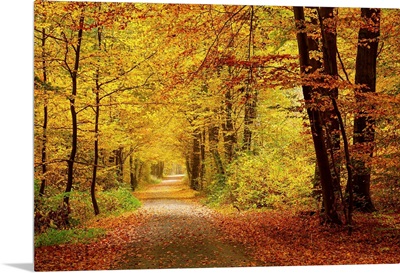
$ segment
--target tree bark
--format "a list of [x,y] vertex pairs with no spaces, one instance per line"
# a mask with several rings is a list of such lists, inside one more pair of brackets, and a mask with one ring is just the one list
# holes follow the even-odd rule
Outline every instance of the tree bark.
[[255,117],[256,119],[257,96],[257,92],[248,90],[246,93],[245,111],[244,116],[244,123],[243,140],[243,144],[242,149],[245,151],[251,151],[252,139],[253,132],[252,127],[254,123]]
[[129,163],[130,169],[130,183],[132,191],[135,191],[138,185],[138,178],[137,180],[138,174],[138,169],[139,167],[138,160],[133,157],[132,147],[131,146],[130,153]]
[[234,146],[236,142],[236,136],[234,130],[232,116],[233,107],[232,102],[232,95],[231,90],[227,90],[225,94],[225,120],[223,125],[224,129],[224,141],[225,153],[226,161],[228,164],[232,161],[234,154]]
[[[245,107],[244,120],[243,143],[242,150],[247,151],[251,151],[252,139],[253,131],[252,127],[254,123],[256,116],[257,99],[258,95],[256,90],[252,90],[251,86],[253,81],[253,69],[252,64],[249,69],[246,89],[245,96]],[[254,12],[254,8],[255,7],[251,6],[250,21],[250,29],[248,45],[248,61],[250,62],[253,49],[253,26]]]
[[[46,164],[47,158],[47,131],[48,115],[47,98],[45,93],[45,98],[43,110],[43,122],[42,145],[41,154],[42,172],[42,176],[40,188],[39,193],[40,196],[43,196],[45,191],[46,184],[47,162]],[[45,47],[46,39],[46,33],[44,27],[42,30],[42,66],[43,72],[42,70],[43,82],[43,89],[46,90],[47,76],[47,71]]]
[[[303,83],[302,87],[308,115],[311,127],[312,137],[316,154],[317,162],[320,173],[322,191],[324,207],[325,220],[330,223],[337,224],[342,224],[335,207],[336,202],[334,193],[333,182],[330,169],[330,165],[323,132],[323,123],[321,116],[323,113],[315,108],[307,107],[312,98],[312,95],[314,91],[312,85],[310,85]],[[305,31],[305,23],[304,8],[300,7],[294,7],[294,16],[296,21],[298,49],[299,51],[300,64],[301,74],[306,75],[315,72],[316,68],[314,67],[310,67],[310,60],[307,34]]]
[[[67,162],[68,166],[67,185],[65,191],[66,195],[64,197],[63,201],[69,211],[69,195],[72,189],[73,183],[74,162],[77,150],[78,125],[77,120],[77,114],[75,106],[75,100],[77,93],[77,82],[79,65],[80,57],[80,52],[82,40],[83,32],[84,17],[81,15],[79,22],[79,28],[77,37],[78,39],[75,51],[75,58],[73,70],[70,72],[72,83],[72,91],[71,95],[69,99],[70,103],[70,110],[72,121],[72,136],[71,151],[70,156]],[[66,46],[69,47],[68,43]]]
[[117,177],[117,181],[121,183],[123,182],[123,166],[124,162],[123,153],[123,149],[124,148],[120,147],[118,149],[114,151],[116,159],[115,165],[117,169],[116,172]]
[[225,173],[224,167],[221,158],[221,156],[218,150],[218,142],[219,130],[219,126],[215,125],[216,124],[211,124],[209,130],[210,153],[212,154],[217,171],[218,174],[224,175]]
[[188,180],[190,181],[191,184],[192,178],[192,174],[191,163],[191,159],[189,155],[186,155],[185,160],[186,172],[188,176]]
[[[100,105],[100,84],[99,82],[100,72],[98,68],[96,72],[95,85],[95,121],[94,132],[95,136],[94,147],[94,162],[93,169],[91,187],[91,191],[90,189],[91,195],[92,203],[95,215],[98,215],[100,212],[97,202],[95,192],[97,175],[97,171],[99,158],[99,127]],[[97,30],[98,43],[99,51],[101,50],[101,31],[99,27]]]
[[[337,38],[336,25],[334,13],[334,8],[328,7],[323,8],[318,8],[319,18],[322,37],[322,45],[324,74],[330,75],[324,80],[332,83],[333,88],[326,90],[327,96],[336,100],[338,99],[338,88],[334,86],[338,78],[338,72],[336,56],[337,50]],[[340,131],[338,118],[333,107],[329,107],[324,118],[327,120],[327,128],[326,126],[327,134],[327,144],[331,154],[330,163],[335,191],[340,191],[340,163],[338,159],[340,150]]]
[[361,8],[362,25],[359,30],[356,64],[355,84],[361,86],[356,92],[356,100],[360,110],[356,114],[354,121],[354,128],[353,143],[358,149],[361,155],[359,159],[354,162],[354,206],[364,212],[371,212],[376,210],[371,198],[370,189],[371,175],[371,171],[367,164],[368,158],[372,157],[374,148],[375,131],[374,129],[375,121],[370,113],[374,108],[371,103],[365,104],[366,100],[364,94],[376,92],[376,71],[378,47],[380,32],[380,9],[372,8]]
[[91,188],[91,197],[95,215],[97,215],[100,213],[95,194],[96,181],[97,175],[98,162],[99,154],[99,124],[100,106],[99,91],[100,93],[98,82],[98,75],[97,73],[96,86],[96,97],[95,118],[95,127],[94,131],[95,135],[94,148],[94,161],[92,177]]
[[191,171],[191,178],[190,182],[191,188],[195,190],[199,190],[200,189],[201,167],[201,133],[199,128],[194,129],[193,137],[192,150]]
[[206,170],[206,132],[204,128],[201,132],[201,136],[200,153],[201,164],[200,173],[200,180],[201,182],[199,186],[200,190],[203,189],[203,182],[205,178]]
[[[353,181],[353,169],[351,163],[349,147],[347,135],[341,113],[337,104],[338,94],[338,89],[335,85],[335,83],[338,79],[338,72],[336,56],[337,51],[336,24],[334,21],[334,8],[319,8],[319,12],[323,46],[323,53],[324,73],[332,77],[327,79],[331,84],[332,88],[327,91],[332,103],[332,108],[330,116],[330,126],[328,127],[331,131],[333,135],[333,149],[332,153],[340,149],[340,137],[336,134],[341,134],[343,140],[345,160],[346,161],[347,179],[347,186],[350,190],[349,195],[349,200],[347,208],[346,218],[349,234],[352,234],[352,221],[353,199],[352,189]],[[332,156],[332,164],[331,168],[333,169],[335,177],[337,180],[335,185],[342,196],[342,192],[340,186],[340,178],[339,173],[340,171],[336,163],[334,156]]]

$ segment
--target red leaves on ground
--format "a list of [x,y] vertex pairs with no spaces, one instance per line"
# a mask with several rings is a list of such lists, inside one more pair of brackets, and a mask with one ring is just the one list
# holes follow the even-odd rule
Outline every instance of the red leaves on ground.
[[379,264],[400,263],[400,242],[399,215],[390,216],[392,223],[388,224],[371,215],[355,215],[356,228],[352,236],[347,235],[345,227],[335,228],[320,225],[319,216],[303,216],[282,212],[249,212],[247,213],[224,215],[220,214],[216,219],[216,223],[226,234],[226,238],[231,241],[243,244],[251,248],[253,255],[264,262],[281,266],[322,265],[367,264]]
[[101,219],[89,225],[89,227],[104,228],[108,230],[106,236],[93,243],[87,244],[69,244],[54,246],[40,247],[35,249],[34,257],[35,271],[59,271],[100,270],[112,269],[122,258],[126,251],[125,243],[132,240],[136,236],[135,229],[145,221],[147,218],[139,213],[131,213],[124,216]]
[[35,248],[35,271],[92,270],[150,268],[226,267],[231,266],[289,266],[314,265],[375,264],[392,264],[400,262],[400,215],[396,213],[353,214],[355,226],[352,236],[347,235],[346,226],[338,227],[322,226],[318,215],[309,213],[296,214],[286,211],[261,211],[221,213],[200,205],[194,197],[195,192],[177,180],[149,187],[146,191],[134,193],[146,201],[144,207],[136,212],[116,217],[101,218],[90,223],[86,227],[107,229],[107,236],[89,244],[73,244]]

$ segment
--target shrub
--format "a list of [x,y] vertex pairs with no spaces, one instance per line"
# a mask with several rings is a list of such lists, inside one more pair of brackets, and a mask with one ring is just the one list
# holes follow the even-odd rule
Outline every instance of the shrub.
[[[68,214],[63,203],[64,192],[50,197],[45,197],[35,196],[35,233],[44,233],[48,228],[59,229],[64,229],[77,226],[95,217],[92,204],[90,192],[86,191],[75,191],[70,192],[70,213]],[[130,190],[125,187],[119,187],[121,188],[104,191],[99,191],[96,196],[101,215],[114,215],[129,211],[134,210],[140,207],[140,201],[131,194]]]
[[295,206],[300,210],[315,203],[311,197],[312,187],[311,178],[314,171],[314,165],[309,163],[310,159],[306,156],[302,156],[298,155],[294,158],[290,156],[282,157],[280,153],[271,153],[263,152],[257,155],[241,154],[227,169],[226,177],[218,177],[208,186],[208,202],[211,204],[226,204],[230,203],[241,209],[264,208],[287,208]]
[[117,214],[128,211],[134,210],[140,207],[141,205],[140,201],[132,195],[131,191],[126,188],[122,187],[115,190],[106,191],[99,194],[98,197],[99,206],[103,207],[103,211],[107,214]]
[[229,188],[235,204],[239,207],[245,209],[266,207],[275,208],[285,206],[287,207],[307,205],[311,203],[312,199],[310,197],[312,187],[311,182],[311,176],[314,170],[313,165],[309,164],[307,158],[296,158],[295,160],[289,157],[279,157],[271,153],[263,153],[257,156],[251,155],[242,155],[229,166],[227,184]]

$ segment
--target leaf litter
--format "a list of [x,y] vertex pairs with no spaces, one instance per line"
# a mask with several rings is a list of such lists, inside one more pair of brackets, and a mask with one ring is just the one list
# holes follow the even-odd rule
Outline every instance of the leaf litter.
[[107,230],[106,236],[88,244],[79,243],[35,248],[35,271],[135,269],[188,268],[217,267],[284,266],[357,264],[375,264],[400,263],[400,218],[398,214],[389,215],[385,218],[378,215],[355,214],[356,228],[352,236],[348,236],[344,228],[321,227],[318,215],[306,216],[285,211],[254,211],[240,212],[213,210],[199,203],[195,191],[191,190],[179,180],[164,180],[161,184],[151,186],[134,194],[143,202],[143,207],[138,210],[115,217],[99,218],[86,225],[91,228],[103,228]]

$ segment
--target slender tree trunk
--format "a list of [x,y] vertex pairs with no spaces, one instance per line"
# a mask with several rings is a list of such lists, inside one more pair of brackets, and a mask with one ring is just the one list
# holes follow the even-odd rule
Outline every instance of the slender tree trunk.
[[151,165],[151,174],[156,177],[158,178],[162,178],[163,177],[164,169],[164,162],[158,162],[155,164]]
[[117,181],[119,182],[123,182],[123,166],[124,162],[123,153],[123,149],[124,148],[120,147],[118,149],[114,151],[116,159],[115,165],[117,170],[116,169]]
[[373,204],[370,193],[371,171],[367,164],[368,158],[372,157],[374,148],[375,131],[374,129],[375,121],[370,112],[373,108],[372,104],[365,105],[365,100],[364,93],[376,93],[376,71],[378,47],[380,32],[380,9],[372,8],[361,8],[362,25],[359,30],[356,64],[355,84],[362,85],[356,92],[356,100],[359,106],[354,120],[354,129],[353,144],[357,147],[361,155],[360,159],[354,161],[354,206],[364,212],[371,212],[376,210]]
[[224,176],[225,172],[224,167],[221,158],[221,156],[218,150],[218,142],[219,130],[219,126],[215,125],[216,124],[211,124],[209,130],[210,154],[211,153],[212,154],[216,168],[217,168],[217,173]]
[[257,92],[253,91],[252,93],[250,90],[246,92],[245,112],[244,115],[244,125],[243,140],[243,144],[242,149],[245,151],[249,151],[251,150],[252,140],[253,131],[252,127],[254,123],[255,117],[256,119],[257,96]]
[[205,177],[206,171],[206,132],[204,128],[201,133],[201,138],[200,157],[201,161],[200,178],[200,189],[203,189],[203,182]]
[[[330,165],[323,132],[323,122],[321,118],[322,113],[315,108],[307,107],[307,111],[311,127],[313,141],[316,154],[317,162],[319,168],[324,206],[325,220],[331,223],[338,224],[342,223],[337,213],[335,206],[335,199],[332,176],[331,177]],[[313,73],[316,69],[306,70],[310,66],[310,62],[307,33],[305,31],[305,24],[304,9],[301,7],[294,7],[294,14],[296,22],[296,27],[298,31],[297,38],[299,52],[301,72],[303,75],[306,74]],[[303,84],[303,95],[307,105],[312,100],[313,87],[310,85]]]
[[195,190],[199,190],[200,188],[200,180],[199,182],[201,175],[201,146],[200,148],[201,140],[201,133],[199,128],[196,128],[193,134],[193,145],[192,150],[191,171],[192,172],[191,179],[191,188]]
[[[47,158],[47,129],[48,117],[47,94],[45,94],[45,98],[43,110],[43,122],[42,145],[41,154],[42,172],[42,176],[40,188],[39,193],[40,196],[43,196],[45,191],[46,184],[47,162],[46,164]],[[46,90],[47,76],[46,54],[45,50],[46,34],[44,27],[42,30],[42,53],[43,85],[44,90]]]
[[[352,232],[352,221],[353,199],[352,189],[353,179],[353,168],[351,164],[351,160],[347,135],[339,108],[337,104],[338,94],[338,89],[335,85],[335,83],[338,79],[338,72],[336,56],[337,51],[336,24],[334,21],[334,8],[320,8],[319,11],[321,27],[323,46],[324,73],[330,76],[327,80],[332,83],[332,88],[327,91],[332,102],[332,106],[330,122],[331,122],[329,129],[335,134],[333,137],[333,149],[337,151],[340,147],[339,142],[340,136],[337,136],[339,129],[343,140],[345,160],[346,161],[347,179],[347,186],[350,190],[349,195],[349,203],[347,207],[346,220],[349,230],[350,235]],[[338,166],[335,166],[335,160],[332,155],[333,166],[332,167],[336,178],[340,178]],[[339,190],[342,197],[342,192],[340,186],[340,181],[337,181],[339,188]],[[337,131],[336,134],[333,130]]]
[[[91,196],[94,212],[97,216],[100,212],[97,202],[95,192],[96,185],[97,173],[99,154],[99,127],[100,105],[100,93],[99,74],[100,72],[98,68],[96,72],[95,87],[95,123],[94,132],[95,136],[94,147],[94,161],[92,177],[91,188],[90,193],[91,191]],[[101,31],[98,27],[97,33],[99,50],[101,50]]]
[[96,200],[95,191],[97,172],[98,165],[99,151],[99,125],[100,105],[99,92],[98,77],[98,73],[97,75],[96,84],[96,88],[95,93],[96,91],[95,123],[95,128],[94,155],[94,161],[92,178],[91,187],[91,197],[95,215],[97,215],[100,213],[98,205]]
[[190,181],[191,184],[192,178],[192,172],[191,163],[191,159],[189,155],[186,155],[185,159],[186,171],[188,176],[188,180]]
[[[258,95],[256,91],[251,88],[253,80],[253,68],[251,65],[249,69],[246,91],[245,94],[245,104],[244,123],[243,140],[243,144],[242,149],[245,151],[251,151],[253,129],[252,128],[256,115],[257,99]],[[250,19],[250,29],[248,45],[248,60],[250,62],[253,49],[253,28],[254,8],[255,7],[251,6]]]
[[137,159],[134,159],[133,152],[132,152],[133,150],[131,146],[130,151],[129,165],[130,167],[130,183],[132,191],[135,191],[138,185],[138,178],[137,180],[138,174],[138,170],[139,166],[138,161]]
[[236,142],[236,138],[233,125],[232,114],[233,109],[232,98],[232,92],[231,90],[227,90],[225,94],[225,120],[223,125],[224,129],[224,140],[225,152],[226,162],[229,163],[232,161],[234,154],[234,146]]
[[70,98],[69,97],[70,103],[70,110],[72,121],[72,136],[71,151],[70,156],[67,162],[68,166],[67,185],[65,191],[66,195],[65,195],[63,200],[69,211],[69,194],[72,189],[73,181],[74,163],[77,150],[77,135],[78,131],[77,114],[75,106],[75,98],[77,94],[77,82],[79,65],[80,57],[80,52],[82,40],[83,32],[84,17],[82,15],[79,22],[78,39],[77,45],[75,51],[75,59],[73,71],[71,71],[72,87],[72,92]]

